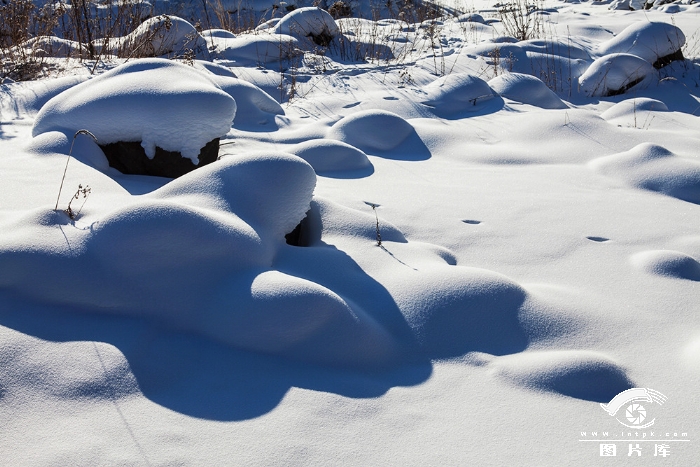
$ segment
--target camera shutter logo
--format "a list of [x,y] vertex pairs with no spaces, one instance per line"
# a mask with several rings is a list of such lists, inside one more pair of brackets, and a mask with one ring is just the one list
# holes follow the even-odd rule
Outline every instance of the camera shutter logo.
[[655,417],[649,421],[651,408],[654,403],[661,405],[667,400],[666,396],[659,392],[649,388],[632,388],[618,394],[607,404],[600,404],[603,409],[610,415],[615,417],[623,425],[629,428],[638,429],[643,429],[652,426],[655,421]]

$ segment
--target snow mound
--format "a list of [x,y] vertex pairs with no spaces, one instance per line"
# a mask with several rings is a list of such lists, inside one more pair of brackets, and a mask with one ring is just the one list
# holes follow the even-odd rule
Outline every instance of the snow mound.
[[276,34],[281,34],[294,37],[307,43],[307,45],[327,46],[332,40],[340,34],[339,27],[331,15],[326,11],[316,7],[305,7],[296,9],[282,18],[272,29]]
[[222,159],[223,163],[212,164],[205,166],[206,170],[197,170],[195,176],[181,177],[150,194],[149,197],[165,200],[184,199],[187,204],[205,209],[213,204],[221,209],[235,214],[252,226],[261,237],[271,237],[283,241],[284,235],[290,232],[306,216],[316,181],[316,176],[311,166],[302,159],[290,154],[271,154],[261,153]]
[[[518,312],[526,297],[525,290],[507,277],[490,271],[474,268],[445,265],[423,270],[414,277],[401,277],[404,282],[398,299],[409,325],[417,337],[421,349],[433,358],[446,358],[458,356],[476,350],[499,355],[522,350],[526,344],[526,337],[517,318]],[[414,289],[411,300],[405,300],[403,287],[410,287]],[[416,295],[415,290],[423,290]]]
[[575,398],[600,402],[608,402],[617,394],[633,386],[625,370],[614,360],[602,353],[592,351],[574,350],[548,350],[546,351],[529,351],[497,358],[490,365],[495,374],[515,384],[537,390],[551,391]]
[[396,358],[399,347],[395,339],[361,309],[319,283],[274,270],[239,276],[212,298],[213,309],[218,310],[221,320],[216,327],[202,322],[205,333],[226,343],[249,350],[282,355],[286,357],[319,363],[369,366],[380,366]]
[[638,253],[632,256],[631,260],[633,265],[638,268],[652,274],[694,281],[700,281],[700,263],[694,258],[681,252],[669,250],[657,250]]
[[228,133],[236,113],[236,102],[203,73],[185,65],[162,59],[147,59],[127,63],[93,79],[70,88],[48,101],[38,113],[31,134],[36,136],[49,131],[64,131],[72,134],[81,129],[87,129],[95,136],[101,145],[119,142],[140,142],[149,158],[154,158],[156,146],[168,151],[179,152],[197,164],[199,152],[207,143]]
[[389,151],[396,148],[415,132],[414,128],[404,119],[398,115],[391,112],[379,110],[364,110],[343,118],[334,124],[327,133],[327,138],[341,141],[361,149],[367,152],[378,151]]
[[658,192],[686,201],[698,204],[700,200],[700,162],[693,159],[679,156],[661,146],[649,143],[643,143],[626,152],[603,157],[592,160],[588,165],[593,169],[606,175],[616,177],[635,187]]
[[299,55],[303,53],[300,49],[299,40],[289,35],[263,33],[257,34],[251,34],[239,35],[232,39],[208,38],[215,50],[212,54],[221,59],[237,61],[250,64],[263,64],[275,62]]
[[569,107],[562,100],[539,79],[534,76],[520,73],[508,73],[496,77],[488,81],[488,86],[498,94],[511,100],[547,109],[564,109]]
[[111,53],[116,55],[119,50],[132,50],[138,47],[141,54],[152,56],[165,56],[174,54],[183,55],[187,49],[194,50],[199,55],[206,52],[206,42],[199,34],[194,26],[187,21],[176,16],[166,15],[161,15],[147,19],[132,32],[125,37],[112,39],[110,43]]
[[[0,399],[5,391],[13,395],[18,395],[29,389],[36,391],[46,397],[68,400],[112,401],[140,393],[138,385],[123,354],[112,345],[98,342],[78,342],[52,343],[33,339],[26,343],[13,342],[12,335],[3,335],[4,346],[0,350],[0,360],[3,364],[3,373],[0,377]],[[56,355],[62,356],[57,360],[50,357]]]
[[630,25],[616,36],[598,46],[598,54],[603,55],[622,53],[631,54],[639,57],[659,68],[667,64],[673,59],[682,59],[681,49],[685,43],[685,36],[681,30],[674,25],[662,22],[640,21]]
[[74,41],[61,38],[54,36],[41,36],[28,39],[14,49],[20,48],[24,49],[24,53],[28,56],[45,57],[66,58],[80,56],[82,51],[86,55],[85,46],[81,47],[79,43]]
[[0,103],[2,111],[8,113],[13,113],[18,117],[26,115],[35,115],[48,100],[66,90],[86,80],[86,76],[69,76],[59,78],[33,81],[29,82],[8,84],[4,86],[3,92],[0,96]]
[[323,139],[318,139],[301,143],[293,147],[290,151],[308,162],[314,169],[317,173],[343,171],[350,171],[369,168],[373,166],[364,152],[348,144],[338,141]]
[[656,111],[665,112],[669,110],[665,103],[656,99],[646,98],[635,98],[622,101],[614,105],[601,114],[601,117],[608,121],[618,119],[625,118],[631,116],[636,116],[638,120],[644,120],[648,112]]
[[237,128],[252,128],[269,123],[274,120],[274,115],[283,115],[284,111],[278,102],[268,94],[257,86],[248,82],[234,77],[220,76],[213,76],[209,78],[235,100],[237,109],[233,124]]
[[657,75],[652,65],[647,61],[635,55],[624,53],[614,53],[596,59],[579,78],[579,88],[584,94],[593,97],[611,96],[621,94],[636,85],[641,84]]
[[682,357],[685,361],[687,365],[695,370],[700,374],[700,334],[692,339],[690,341],[685,347]]
[[490,100],[494,98],[494,92],[485,81],[478,77],[467,73],[455,73],[441,77],[424,87],[425,98],[422,102],[427,105],[436,108],[436,110],[448,113],[453,113],[468,110],[476,110],[480,108],[479,104]]
[[[376,230],[375,223],[376,219],[370,207],[365,211],[361,211],[337,204],[325,199],[316,197],[312,203],[312,208],[310,215],[313,223],[317,225],[318,237],[311,241],[321,242],[320,232],[322,228],[324,237],[333,240],[337,238],[362,240],[371,243],[376,241]],[[400,229],[389,221],[380,218],[381,226],[381,236],[383,241],[401,243],[406,243],[407,241]]]

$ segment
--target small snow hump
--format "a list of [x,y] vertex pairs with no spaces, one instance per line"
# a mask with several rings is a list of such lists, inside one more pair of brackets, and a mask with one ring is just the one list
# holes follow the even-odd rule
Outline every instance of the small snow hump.
[[631,261],[634,266],[651,274],[694,281],[700,281],[700,263],[694,258],[681,252],[670,250],[653,250],[638,253],[632,256]]
[[331,127],[327,135],[328,139],[335,139],[346,143],[368,152],[377,151],[389,151],[395,148],[405,141],[410,135],[415,133],[414,128],[404,119],[398,115],[391,112],[380,110],[361,111],[341,119]]
[[661,146],[649,143],[642,143],[628,151],[598,158],[589,162],[589,167],[608,176],[612,176],[620,179],[635,187],[665,194],[691,203],[700,204],[700,163],[692,157],[685,157],[674,153]]
[[346,143],[327,139],[318,139],[308,141],[298,144],[291,149],[291,152],[305,160],[312,166],[317,173],[326,173],[354,171],[364,169],[371,169],[372,165],[364,152],[357,148]]
[[508,73],[496,77],[490,80],[488,84],[494,91],[503,97],[510,99],[514,101],[535,106],[546,109],[565,109],[569,107],[551,90],[546,85],[542,80],[534,76],[520,73]]
[[439,112],[452,113],[479,109],[481,104],[494,98],[494,93],[490,86],[482,79],[476,76],[466,73],[454,73],[442,77],[425,86],[424,90],[426,94],[423,104],[433,107]]
[[598,402],[608,402],[617,394],[633,386],[625,370],[616,362],[606,355],[595,351],[579,350],[547,350],[545,351],[528,351],[497,358],[490,364],[495,374],[515,384],[537,390],[543,390],[558,393],[570,397]]

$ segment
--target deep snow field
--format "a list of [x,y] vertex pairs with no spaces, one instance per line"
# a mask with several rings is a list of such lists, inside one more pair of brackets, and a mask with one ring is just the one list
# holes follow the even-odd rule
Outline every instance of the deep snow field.
[[[700,451],[700,5],[683,1],[632,11],[625,2],[548,2],[542,6],[539,37],[521,42],[507,37],[492,1],[452,5],[464,13],[417,25],[394,20],[333,19],[319,9],[298,9],[250,34],[213,30],[198,33],[188,21],[172,17],[166,36],[149,36],[162,58],[82,60],[49,56],[45,78],[2,83],[0,93],[0,466],[188,465],[481,466],[697,465]],[[150,158],[158,147],[198,162],[201,147],[220,137],[219,160],[176,178],[123,174],[111,167],[99,145],[138,140]],[[631,388],[650,388],[664,396],[624,405],[610,417],[613,396]],[[77,44],[52,38],[64,53]],[[170,59],[179,47],[190,50],[186,59]],[[284,240],[299,225],[297,246]],[[153,18],[135,36],[164,19]],[[113,38],[111,48],[131,39]]]

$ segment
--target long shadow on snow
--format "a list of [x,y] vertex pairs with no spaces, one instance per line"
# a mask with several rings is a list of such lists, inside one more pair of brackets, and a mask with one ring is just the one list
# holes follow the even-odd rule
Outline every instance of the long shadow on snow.
[[17,301],[7,293],[1,293],[0,298],[4,305],[0,311],[0,321],[3,325],[29,335],[54,342],[77,341],[100,341],[114,345],[126,358],[144,396],[158,404],[188,416],[221,421],[245,420],[264,415],[276,407],[290,388],[295,387],[338,394],[346,397],[361,398],[380,397],[392,387],[416,385],[429,379],[433,367],[427,359],[381,370],[365,371],[326,367],[236,349],[193,334],[168,329],[146,319],[76,311],[60,306],[29,304],[24,300]]
[[[393,387],[415,385],[426,381],[432,373],[432,359],[449,358],[475,350],[500,355],[524,350],[528,339],[517,321],[517,310],[522,302],[521,298],[508,296],[496,303],[486,303],[477,295],[474,303],[468,304],[463,322],[447,319],[452,328],[445,337],[441,333],[441,318],[434,322],[438,328],[425,327],[426,336],[432,343],[419,342],[390,293],[379,283],[366,274],[346,253],[327,245],[318,247],[286,249],[284,265],[295,265],[283,272],[314,281],[332,290],[367,312],[398,341],[402,347],[401,355],[382,366],[325,366],[308,363],[308,354],[302,353],[298,360],[240,350],[182,330],[175,330],[162,323],[138,317],[138,312],[128,316],[70,308],[66,306],[33,304],[24,298],[18,300],[5,290],[0,297],[5,305],[0,312],[0,324],[39,338],[52,341],[101,341],[114,345],[126,358],[144,396],[156,403],[185,415],[214,420],[243,420],[263,415],[276,407],[290,388],[295,387],[338,394],[347,397],[364,398],[381,396]],[[332,346],[335,336],[321,336],[323,341]],[[488,316],[497,313],[498,329],[490,330],[495,318]]]

